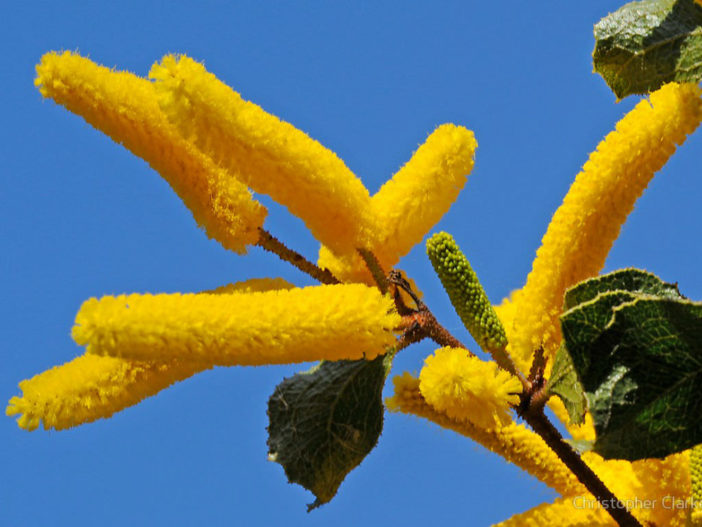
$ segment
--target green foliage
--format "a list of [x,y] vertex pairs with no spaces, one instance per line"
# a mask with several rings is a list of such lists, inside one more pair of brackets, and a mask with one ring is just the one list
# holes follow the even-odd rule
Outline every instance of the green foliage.
[[608,274],[585,280],[568,289],[564,298],[564,312],[580,304],[587,302],[596,298],[598,294],[613,291],[626,291],[634,293],[643,293],[664,298],[678,299],[682,297],[676,284],[672,284],[661,281],[657,276],[649,272],[633,268],[628,268],[615,271]]
[[507,341],[504,329],[468,260],[462,252],[451,235],[441,232],[432,236],[427,242],[427,252],[434,269],[448,295],[455,310],[468,330],[479,345],[486,350],[501,350],[505,348]]
[[581,283],[570,291],[567,303],[571,308],[560,317],[565,346],[581,385],[594,421],[597,437],[592,449],[606,458],[638,459],[650,457],[660,457],[692,447],[702,441],[702,422],[698,417],[702,409],[702,305],[688,301],[677,292],[676,286],[665,283],[648,273],[631,269],[618,272]]
[[382,389],[392,360],[389,354],[370,361],[323,361],[312,369],[285,379],[278,385],[268,402],[269,432],[268,445],[270,459],[282,465],[290,482],[298,483],[314,493],[316,500],[308,506],[308,511],[330,501],[347,474],[361,462],[375,446],[383,428],[383,416]]
[[669,82],[699,82],[702,78],[702,8],[692,0],[644,0],[625,5],[596,24],[594,30],[596,44],[593,54],[594,70],[601,75],[618,98],[633,94],[650,92]]
[[578,425],[583,423],[585,414],[587,410],[587,400],[583,389],[578,378],[570,355],[563,345],[556,354],[550,377],[546,388],[550,395],[556,395],[561,398],[567,411],[572,424]]

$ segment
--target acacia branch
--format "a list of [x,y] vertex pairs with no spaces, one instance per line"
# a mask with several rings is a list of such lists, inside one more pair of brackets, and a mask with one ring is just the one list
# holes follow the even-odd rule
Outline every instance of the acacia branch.
[[[399,343],[403,347],[428,337],[441,346],[465,349],[469,355],[473,355],[465,346],[444,327],[438,321],[431,311],[412,290],[408,282],[399,271],[391,270],[388,276],[387,282],[394,287],[392,291],[398,313],[403,316],[403,325],[406,329],[400,338]],[[406,292],[417,305],[416,309],[407,306],[400,292],[401,290]]]
[[275,254],[282,260],[290,263],[297,268],[323,284],[335,284],[342,283],[327,269],[322,269],[308,260],[303,256],[295,251],[290,249],[264,229],[259,228],[259,238],[256,245],[266,250]]
[[[535,378],[532,382],[532,389],[521,394],[521,402],[516,411],[546,443],[577,478],[598,501],[601,505],[621,527],[642,527],[641,523],[631,514],[624,503],[620,500],[616,496],[584,461],[581,457],[564,439],[560,433],[549,420],[544,412],[543,386]],[[538,379],[537,375],[533,376]]]

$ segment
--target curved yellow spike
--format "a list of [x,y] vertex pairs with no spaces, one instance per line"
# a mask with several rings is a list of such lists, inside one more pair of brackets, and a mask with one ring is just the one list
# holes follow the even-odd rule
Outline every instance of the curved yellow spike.
[[191,211],[198,225],[204,228],[208,237],[216,239],[226,248],[238,253],[245,253],[247,245],[256,244],[259,230],[265,220],[266,209],[252,197],[247,187],[229,172],[217,167],[211,160],[182,138],[160,110],[152,83],[130,73],[111,70],[76,54],[67,51],[62,53],[51,52],[43,56],[38,66],[35,83],[43,95],[66,107],[146,161],[167,181]]
[[[464,186],[474,165],[474,155],[477,145],[473,132],[461,126],[443,124],[437,128],[417,150],[410,159],[370,200],[370,209],[365,219],[366,225],[363,246],[371,250],[385,270],[395,267],[401,258],[411,250],[447,212]],[[348,252],[335,252],[322,245],[319,254],[318,265],[328,268],[341,281],[374,284],[373,279],[355,250]]]
[[61,430],[110,416],[126,407],[131,406],[173,384],[212,367],[204,363],[195,364],[182,361],[155,362],[139,361],[85,354],[69,362],[50,369],[18,384],[23,393],[21,397],[12,397],[6,409],[6,416],[21,415],[17,421],[20,427],[30,431],[36,429],[42,421],[45,429]]
[[[24,394],[11,398],[5,412],[8,416],[19,415],[18,424],[22,429],[33,430],[43,423],[44,428],[60,430],[108,417],[125,408],[131,406],[173,384],[212,367],[204,362],[192,363],[181,361],[140,361],[86,354],[60,366],[57,366],[18,384]],[[256,279],[255,282],[249,281],[224,286],[218,294],[225,294],[231,290],[255,288],[260,291],[286,288],[290,285],[279,279]]]
[[393,379],[395,390],[393,396],[385,401],[389,411],[413,414],[427,419],[437,424],[470,438],[536,477],[562,495],[571,496],[585,492],[584,488],[570,471],[546,444],[541,437],[524,426],[513,422],[503,427],[482,428],[469,421],[457,421],[436,410],[425,400],[420,391],[420,380],[413,377],[407,372],[401,376],[397,376]]
[[221,165],[237,173],[254,191],[269,195],[276,201],[286,206],[292,214],[302,219],[315,237],[338,253],[350,253],[360,246],[359,238],[370,199],[368,192],[361,182],[334,153],[293,126],[268,113],[253,103],[243,100],[241,96],[208,72],[203,65],[185,56],[168,55],[152,67],[150,77],[154,79],[162,109],[184,136],[190,139]]
[[372,230],[368,233],[369,245],[383,265],[388,268],[395,266],[438,222],[454,203],[465,184],[474,164],[474,156],[477,145],[473,132],[461,126],[443,124],[434,130],[408,161],[391,179],[387,181],[371,199]]
[[131,295],[88,300],[80,308],[72,334],[77,344],[86,345],[89,353],[129,358],[136,360],[182,360],[201,361],[209,365],[246,365],[285,364],[326,359],[330,360],[374,358],[395,344],[394,329],[400,325],[401,318],[394,310],[394,304],[390,296],[383,296],[377,289],[358,284],[345,285],[330,285],[256,293]]
[[652,93],[649,100],[643,100],[620,121],[615,128],[598,146],[575,179],[562,204],[555,213],[543,239],[524,287],[512,294],[515,312],[514,323],[506,328],[513,358],[527,364],[533,352],[541,344],[551,357],[560,342],[559,318],[565,289],[598,273],[627,216],[651,179],[689,134],[695,130],[702,119],[701,89],[694,84],[670,83]]

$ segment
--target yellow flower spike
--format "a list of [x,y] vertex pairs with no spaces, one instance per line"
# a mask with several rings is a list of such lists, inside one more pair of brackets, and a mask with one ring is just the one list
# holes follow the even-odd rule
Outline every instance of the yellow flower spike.
[[618,527],[616,523],[603,508],[598,508],[595,498],[586,494],[572,498],[557,498],[554,503],[545,503],[527,511],[516,515],[507,520],[493,526],[494,527],[544,527],[548,526],[569,527]]
[[318,256],[317,264],[319,267],[329,269],[333,276],[346,283],[361,283],[372,286],[376,284],[372,275],[368,269],[363,259],[357,251],[340,256],[338,256],[325,246],[321,244]]
[[203,65],[187,57],[168,55],[151,69],[150,76],[155,82],[161,107],[184,136],[191,139],[206,153],[223,166],[237,173],[247,185],[257,192],[269,195],[276,201],[286,206],[292,214],[301,218],[316,238],[336,252],[342,254],[354,251],[358,244],[364,215],[368,209],[370,197],[367,190],[359,180],[334,153],[291,125],[266,112],[258,106],[242,99],[240,95],[206,71]]
[[345,285],[331,285],[258,293],[134,295],[91,299],[85,302],[77,315],[72,334],[78,344],[87,346],[87,352],[102,355],[119,356],[136,360],[182,360],[201,361],[211,365],[254,365],[295,363],[325,359],[330,360],[374,358],[395,344],[394,328],[400,325],[400,317],[394,310],[394,304],[390,296],[383,296],[377,289],[358,284]]
[[395,389],[393,396],[385,401],[389,411],[413,414],[427,419],[441,426],[452,430],[473,440],[534,476],[564,496],[572,496],[586,492],[584,487],[546,444],[541,437],[521,424],[512,422],[503,427],[482,428],[469,421],[459,422],[438,411],[428,404],[420,392],[420,380],[412,377],[408,372],[393,379]]
[[[678,502],[682,500],[687,500],[691,492],[690,474],[691,470],[691,458],[690,451],[685,451],[670,455],[663,459],[647,459],[631,462],[632,468],[641,485],[641,491],[636,491],[639,496],[645,496],[655,501],[655,507],[644,509],[646,515],[642,517],[653,525],[676,527],[683,527],[686,523],[686,518],[691,510],[688,503],[686,507],[673,506],[672,497]],[[620,480],[618,474],[613,472],[611,479],[612,482]],[[635,498],[634,493],[630,491],[628,495],[630,499]],[[694,489],[692,496],[694,500]]]
[[465,184],[474,164],[474,155],[477,145],[473,132],[461,126],[443,124],[437,128],[417,150],[411,158],[371,199],[372,230],[368,233],[369,243],[381,263],[388,268],[395,266],[403,256],[409,252],[444,215],[455,201]]
[[691,449],[689,456],[689,469],[691,481],[692,497],[695,505],[691,513],[691,522],[694,527],[702,527],[702,445],[698,445]]
[[463,349],[446,347],[436,351],[433,356],[427,357],[420,374],[420,391],[425,400],[436,410],[459,422],[469,421],[481,428],[487,429],[505,425],[511,422],[510,405],[516,405],[519,401],[518,396],[522,388],[518,379],[502,369],[494,362],[487,362],[469,354]]
[[[125,408],[131,406],[173,384],[211,367],[208,363],[190,363],[183,361],[140,361],[86,354],[65,364],[52,368],[18,384],[23,393],[21,397],[12,397],[6,409],[6,416],[20,415],[18,424],[22,429],[35,430],[42,422],[45,429],[60,430],[108,417]],[[272,279],[264,278],[235,283],[216,290],[220,295],[235,290],[263,290],[287,289],[293,286],[280,278]]]
[[175,383],[211,367],[205,363],[194,364],[182,361],[155,362],[139,361],[85,354],[65,364],[52,368],[18,384],[23,393],[22,397],[12,397],[6,409],[6,416],[20,415],[17,425],[29,431],[35,430],[42,421],[45,429],[61,430],[108,417],[125,408],[133,405]]
[[669,83],[650,95],[650,101],[644,99],[618,123],[615,129],[600,143],[576,178],[562,204],[553,216],[524,287],[513,294],[516,312],[513,324],[506,328],[513,355],[522,363],[528,362],[534,350],[543,344],[548,355],[553,356],[561,339],[558,321],[565,289],[598,273],[603,267],[605,259],[627,216],[651,179],[689,134],[695,130],[702,119],[702,103],[697,85]]
[[[463,127],[450,124],[445,124],[438,127],[417,150],[412,157],[370,200],[370,210],[366,218],[367,223],[364,245],[372,251],[386,271],[392,268],[416,245],[450,208],[465,184],[474,164],[474,155],[477,145],[473,132]],[[319,254],[318,265],[328,268],[334,275],[344,281],[374,284],[373,279],[355,250],[349,253],[335,253],[323,245]]]
[[43,95],[66,107],[146,161],[169,183],[191,211],[197,223],[204,228],[208,237],[216,239],[226,248],[238,253],[246,253],[246,245],[255,244],[258,239],[258,228],[262,226],[266,215],[266,209],[252,197],[245,185],[226,171],[216,166],[211,160],[182,138],[160,110],[152,83],[131,73],[114,71],[71,52],[56,53],[52,52],[43,56],[37,70],[35,83]]
[[[586,413],[584,422],[580,425],[572,425],[567,411],[562,401],[559,397],[552,397],[547,401],[548,406],[565,426],[573,439],[595,441],[595,432],[594,423],[591,415]],[[500,305],[493,306],[497,315],[506,331],[507,334],[511,334],[516,310],[514,304],[509,299],[505,299]],[[517,366],[522,371],[528,371],[531,365],[525,358],[511,353],[511,347],[508,343],[506,350],[510,354]]]

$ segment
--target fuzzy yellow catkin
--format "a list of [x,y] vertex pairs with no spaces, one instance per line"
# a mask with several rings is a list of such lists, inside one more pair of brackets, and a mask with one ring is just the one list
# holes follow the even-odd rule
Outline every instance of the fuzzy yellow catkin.
[[[175,360],[165,361],[142,361],[85,354],[61,366],[57,366],[20,383],[21,397],[16,396],[11,398],[5,412],[8,416],[19,415],[18,424],[22,429],[33,430],[42,424],[44,428],[60,430],[108,417],[125,408],[131,406],[173,384],[212,366],[202,362],[195,363]],[[266,291],[289,288],[293,286],[282,279],[261,278],[249,280],[218,288],[217,294],[225,294],[232,291]]]
[[468,176],[473,169],[475,152],[477,145],[473,132],[463,127],[452,124],[443,124],[436,129],[417,150],[406,164],[389,180],[385,183],[371,199],[372,228],[368,235],[368,246],[372,248],[381,263],[388,268],[395,266],[403,256],[407,254],[448,211],[465,185]]
[[326,359],[330,360],[374,358],[396,343],[393,331],[401,323],[391,298],[368,286],[357,284],[343,285],[339,284],[258,293],[133,295],[92,299],[85,302],[77,315],[72,334],[77,344],[86,345],[89,353],[129,358],[137,360],[161,360],[178,359],[204,362],[213,365],[246,365],[285,364]]
[[505,426],[486,428],[480,427],[468,420],[458,421],[437,410],[427,403],[420,391],[420,380],[407,373],[394,378],[394,395],[385,401],[389,411],[413,414],[427,419],[441,426],[452,430],[473,440],[534,476],[564,496],[571,496],[586,492],[573,474],[547,445],[541,437],[521,424],[511,422]]
[[17,422],[20,427],[30,431],[36,429],[42,422],[45,429],[61,430],[107,417],[127,407],[131,406],[173,384],[211,367],[205,363],[194,364],[183,361],[139,361],[85,354],[65,364],[52,368],[18,384],[23,393],[21,397],[12,397],[6,409],[6,416],[20,415]]
[[[612,492],[625,504],[643,525],[658,525],[670,527],[683,527],[686,523],[687,512],[684,507],[672,506],[674,500],[684,500],[689,493],[689,476],[685,465],[688,459],[686,453],[674,454],[662,460],[656,459],[641,460],[632,463],[624,460],[605,460],[590,451],[583,455],[583,459]],[[584,491],[558,500],[552,504],[543,504],[524,513],[519,514],[497,525],[511,527],[552,525],[565,526],[617,526],[592,495]],[[593,514],[596,509],[606,514]]]
[[702,526],[702,445],[697,445],[690,451],[689,460],[689,471],[690,471],[693,506],[691,513],[691,522],[694,527],[698,527]]
[[700,99],[700,88],[693,84],[669,83],[651,94],[649,100],[643,100],[620,121],[615,128],[598,146],[575,179],[562,204],[555,213],[545,234],[524,287],[513,294],[512,299],[516,313],[512,324],[506,326],[512,356],[523,366],[527,366],[535,349],[543,344],[549,357],[555,353],[561,337],[558,319],[565,289],[598,273],[628,214],[652,178],[690,133],[696,129],[702,118],[702,103]]
[[513,516],[509,519],[494,525],[493,527],[543,527],[547,526],[570,527],[616,527],[617,525],[604,508],[597,507],[595,498],[587,493],[573,498],[558,498],[552,503],[545,503],[522,513]]
[[[633,500],[637,497],[649,498],[653,505],[649,507],[641,507],[638,511],[638,517],[651,525],[674,527],[691,527],[687,522],[688,514],[692,510],[688,503],[681,507],[679,503],[688,501],[690,495],[690,450],[670,455],[663,459],[644,459],[632,462],[631,466],[634,474],[638,480],[640,487],[627,491],[616,486],[621,480],[622,471],[619,467],[611,466],[608,474],[593,461],[595,454],[585,453],[585,460],[598,474],[602,474],[602,479],[615,494],[619,493],[626,499]],[[612,465],[612,461],[603,461],[603,465]]]
[[51,52],[43,56],[38,66],[35,83],[43,95],[66,107],[146,161],[167,181],[191,211],[197,223],[204,228],[208,237],[216,239],[226,248],[238,253],[245,253],[247,245],[255,244],[258,239],[258,228],[262,226],[266,215],[266,209],[252,197],[248,188],[231,173],[218,167],[189,142],[183,139],[160,110],[152,83],[131,73],[115,71],[97,64],[77,54],[66,51],[62,53]]
[[482,428],[488,429],[506,425],[511,422],[510,405],[516,405],[519,401],[518,395],[521,391],[521,384],[519,380],[497,366],[493,361],[487,362],[468,354],[467,349],[447,348],[440,349],[425,359],[425,364],[420,373],[420,391],[425,400],[438,411],[457,421],[469,421]]
[[199,148],[223,166],[237,173],[254,191],[271,196],[277,202],[286,206],[292,214],[302,219],[315,237],[336,252],[349,253],[359,246],[359,238],[370,199],[368,191],[361,182],[334,153],[293,126],[264,111],[261,107],[245,100],[237,93],[206,70],[203,65],[185,56],[168,55],[152,67],[150,77],[154,79],[162,109],[185,137],[192,139]]
[[[371,250],[385,270],[392,268],[421,240],[449,209],[464,186],[473,167],[477,144],[473,132],[463,127],[452,124],[444,124],[434,130],[408,161],[370,200],[370,209],[365,218],[366,223],[363,245]],[[337,277],[345,281],[373,284],[373,280],[364,263],[356,251],[336,254],[323,245],[319,253],[318,265],[329,270]]]

